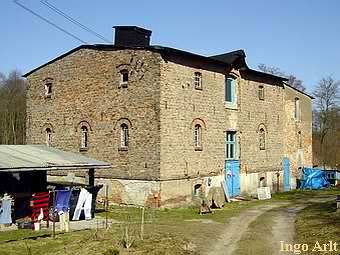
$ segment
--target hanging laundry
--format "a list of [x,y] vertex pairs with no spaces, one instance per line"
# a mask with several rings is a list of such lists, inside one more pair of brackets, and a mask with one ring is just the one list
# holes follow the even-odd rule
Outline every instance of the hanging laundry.
[[84,210],[85,218],[86,220],[90,220],[92,217],[91,218],[92,199],[92,194],[87,191],[86,189],[82,188],[80,192],[78,200],[74,214],[72,220],[79,220],[80,215],[82,211],[83,210]]
[[56,211],[59,215],[62,212],[69,212],[70,208],[70,202],[71,190],[57,190],[56,193],[56,200],[55,213]]
[[38,192],[32,195],[32,204],[33,202],[32,209],[32,215],[31,217],[33,222],[37,222],[38,221],[38,217],[40,214],[42,208],[43,214],[43,220],[48,221],[49,219],[49,192]]
[[57,212],[59,216],[60,228],[61,231],[64,231],[69,232],[69,218],[70,206],[70,202],[71,190],[57,190],[56,193],[56,203],[55,212]]
[[10,199],[3,199],[1,200],[0,201],[0,224],[10,224],[12,223],[11,212],[11,203],[12,203]]
[[104,186],[102,185],[96,185],[98,186],[93,186],[85,187],[85,188],[88,192],[92,194],[92,199],[91,210],[91,214],[92,218],[94,218],[94,214],[96,206],[96,201],[99,190]]

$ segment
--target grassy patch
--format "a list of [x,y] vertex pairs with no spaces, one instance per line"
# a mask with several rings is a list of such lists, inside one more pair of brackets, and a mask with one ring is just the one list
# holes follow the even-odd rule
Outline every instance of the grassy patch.
[[[198,207],[181,208],[171,209],[155,209],[145,208],[145,220],[150,223],[150,222],[158,224],[181,224],[188,220],[202,220],[202,219],[215,221],[221,223],[225,223],[229,218],[238,214],[244,210],[253,207],[265,202],[263,201],[258,201],[244,201],[240,202],[226,203],[222,209],[217,209],[210,213],[202,215],[199,215],[198,211],[199,211]],[[140,221],[142,210],[143,209],[131,207],[124,207],[114,206],[110,208],[108,213],[108,217],[115,220],[120,221],[125,221],[130,218],[136,221]],[[101,212],[101,213],[96,214],[101,217],[105,217],[105,212]]]
[[[330,241],[337,242],[339,247],[340,245],[340,211],[336,212],[336,207],[335,200],[325,203],[315,203],[312,205],[307,207],[298,213],[296,223],[296,237],[295,243],[306,243],[310,248],[310,252],[314,246],[317,241],[321,244],[325,244]],[[320,254],[327,255],[334,254],[338,255],[340,248],[338,247],[338,252],[328,252],[330,251],[322,252],[313,252],[313,254]]]
[[304,191],[298,190],[292,190],[294,191],[276,193],[272,195],[272,200],[284,201],[288,201],[295,202],[299,200],[303,200],[307,199],[314,198],[328,197],[332,195],[336,196],[336,195],[340,194],[340,189],[338,188],[328,188],[330,189],[316,190],[302,190]]

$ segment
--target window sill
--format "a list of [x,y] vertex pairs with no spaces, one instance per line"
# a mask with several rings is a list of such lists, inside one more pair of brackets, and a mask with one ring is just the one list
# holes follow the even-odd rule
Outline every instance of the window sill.
[[120,88],[128,88],[128,82],[123,82],[125,83],[120,83],[119,89]]
[[128,147],[120,147],[119,146],[118,151],[124,152],[127,152],[128,151]]
[[204,89],[201,87],[195,87],[195,90],[202,91]]
[[204,149],[201,147],[195,147],[195,151],[202,151]]
[[80,152],[84,152],[88,151],[88,150],[87,146],[86,148],[80,148]]
[[238,110],[238,107],[236,103],[233,103],[225,102],[225,108],[227,109]]
[[44,97],[46,99],[50,99],[52,96],[52,94],[45,94]]

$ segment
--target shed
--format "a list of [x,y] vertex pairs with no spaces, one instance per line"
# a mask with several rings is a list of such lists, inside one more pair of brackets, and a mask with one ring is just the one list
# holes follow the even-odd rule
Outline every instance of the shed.
[[87,176],[87,185],[94,185],[94,174],[96,169],[111,168],[110,164],[104,162],[89,158],[77,153],[68,152],[44,145],[0,145],[0,194],[8,193],[13,195],[16,200],[16,206],[26,207],[25,206],[28,196],[35,192],[43,191],[47,189],[47,172],[52,171],[84,171]]

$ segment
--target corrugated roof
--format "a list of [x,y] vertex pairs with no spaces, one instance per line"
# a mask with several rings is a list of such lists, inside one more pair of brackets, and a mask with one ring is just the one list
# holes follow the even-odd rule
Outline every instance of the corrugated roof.
[[108,163],[89,158],[77,153],[67,152],[54,148],[43,145],[0,145],[0,171],[13,171],[11,172],[20,171],[48,170],[60,170],[73,169],[77,170],[82,169],[97,168],[109,168],[110,164]]

